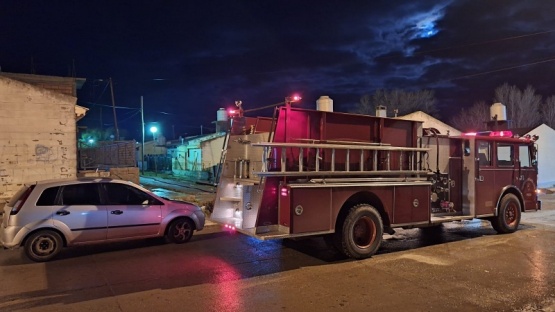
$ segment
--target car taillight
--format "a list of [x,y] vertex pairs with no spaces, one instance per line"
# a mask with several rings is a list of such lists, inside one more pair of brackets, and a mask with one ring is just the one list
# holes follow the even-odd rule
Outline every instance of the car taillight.
[[25,202],[28,198],[34,188],[34,185],[33,185],[28,188],[25,191],[14,204],[11,210],[10,215],[16,215],[21,209]]

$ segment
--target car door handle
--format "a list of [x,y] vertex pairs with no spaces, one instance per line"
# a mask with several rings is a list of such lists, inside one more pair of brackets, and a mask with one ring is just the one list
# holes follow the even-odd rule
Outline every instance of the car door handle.
[[119,215],[123,214],[123,211],[119,210],[115,210],[110,212],[112,213],[111,214]]
[[62,216],[70,214],[70,212],[65,210],[60,210],[56,212],[56,215],[58,215]]

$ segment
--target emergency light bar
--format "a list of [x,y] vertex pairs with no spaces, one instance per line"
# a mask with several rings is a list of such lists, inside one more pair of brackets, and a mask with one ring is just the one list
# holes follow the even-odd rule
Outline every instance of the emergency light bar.
[[476,132],[472,132],[464,133],[465,136],[481,136],[500,137],[504,137],[511,138],[514,136],[513,135],[512,131],[504,130],[502,131],[492,131]]
[[504,130],[506,131],[493,131],[489,133],[489,136],[498,137],[513,137],[513,133],[510,131]]

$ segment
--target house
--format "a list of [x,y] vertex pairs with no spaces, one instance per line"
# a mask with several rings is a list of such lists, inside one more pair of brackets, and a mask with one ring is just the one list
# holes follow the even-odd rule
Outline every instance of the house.
[[530,130],[526,131],[525,135],[536,135],[540,138],[536,141],[538,148],[538,187],[553,187],[555,184],[555,162],[550,161],[555,152],[555,144],[553,144],[553,139],[555,136],[555,130],[545,124],[541,124],[541,125]]
[[29,75],[6,73],[0,72],[0,202],[10,198],[21,186],[24,182],[49,179],[75,177],[77,173],[77,121],[85,115],[87,109],[77,105],[76,90],[82,86],[86,79],[77,78]]
[[216,167],[220,162],[225,136],[224,132],[189,138],[184,144],[177,146],[172,162],[172,171],[175,175],[182,176],[187,176],[198,179],[209,180],[214,177]]
[[439,134],[452,136],[456,136],[461,135],[461,131],[421,111],[417,111],[403,116],[396,117],[398,118],[408,120],[423,121],[423,128],[433,128],[439,131]]

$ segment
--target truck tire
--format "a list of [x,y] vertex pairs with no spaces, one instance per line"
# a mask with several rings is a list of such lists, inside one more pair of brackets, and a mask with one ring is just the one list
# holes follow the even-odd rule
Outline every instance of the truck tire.
[[521,206],[520,202],[517,197],[513,194],[506,194],[502,199],[498,208],[498,215],[492,218],[490,221],[494,230],[501,234],[513,233],[517,230],[520,222],[521,216]]
[[349,212],[344,221],[341,233],[342,252],[348,257],[356,259],[362,259],[371,257],[380,247],[383,237],[383,223],[379,213],[373,206],[366,204],[361,204],[350,208]]
[[25,253],[30,260],[37,262],[45,262],[50,260],[56,256],[59,253],[63,246],[63,241],[61,237],[57,232],[50,230],[41,230],[32,234],[26,239],[24,247]]

